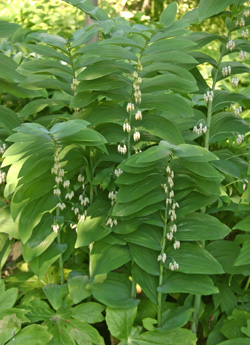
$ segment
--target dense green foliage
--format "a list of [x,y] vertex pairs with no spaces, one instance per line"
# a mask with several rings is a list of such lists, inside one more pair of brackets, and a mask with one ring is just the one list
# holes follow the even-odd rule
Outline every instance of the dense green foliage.
[[[249,137],[250,86],[247,54],[250,50],[247,27],[250,23],[250,9],[244,0],[201,0],[198,7],[177,20],[177,3],[173,2],[166,7],[158,19],[145,24],[130,22],[119,16],[110,17],[104,9],[95,7],[89,1],[67,0],[72,7],[72,13],[83,12],[91,15],[94,23],[70,33],[69,27],[54,34],[0,20],[0,138],[1,142],[0,253],[1,276],[0,287],[0,344],[79,345],[103,344],[222,345],[250,344],[250,246]],[[223,24],[223,34],[196,30],[202,25],[206,26],[212,17]]]

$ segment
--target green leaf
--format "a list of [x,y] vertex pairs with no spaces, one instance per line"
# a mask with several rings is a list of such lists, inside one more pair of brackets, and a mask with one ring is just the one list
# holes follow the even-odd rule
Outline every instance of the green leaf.
[[[159,137],[160,139],[165,140],[172,144],[176,145],[181,144],[184,142],[181,134],[175,125],[170,121],[162,117],[154,115],[153,116],[149,115],[145,115],[144,117],[143,115],[143,120],[137,126],[138,129],[142,129],[146,131]],[[165,152],[165,156],[169,153]]]
[[13,82],[18,83],[23,80],[25,79],[25,77],[17,72],[16,70],[18,66],[14,61],[14,60],[7,56],[2,53],[0,53],[1,64],[0,67],[0,78],[7,80],[9,82]]
[[[121,236],[125,241],[139,245],[140,245],[147,248],[160,251],[161,250],[162,230],[159,228],[146,224],[142,224],[138,229],[128,234],[126,234]],[[179,227],[178,230],[179,232]]]
[[146,93],[152,91],[152,90],[157,91],[167,90],[170,89],[177,92],[182,93],[196,92],[198,89],[195,83],[185,79],[179,76],[172,74],[168,73],[170,74],[156,76],[152,78],[144,78],[141,85],[141,91]]
[[179,328],[179,329],[169,332],[161,332],[153,331],[142,333],[141,335],[134,337],[132,337],[132,344],[141,345],[177,345],[175,344],[182,345],[195,345],[196,343],[196,337],[194,333],[190,330]]
[[58,201],[58,199],[51,193],[52,194],[47,194],[39,199],[40,200],[34,200],[31,202],[27,203],[23,210],[22,211],[19,220],[19,234],[21,239],[24,244],[28,241],[32,234],[32,232],[35,227],[40,221],[44,213],[45,213],[52,210],[56,205]]
[[12,134],[13,129],[21,125],[21,122],[16,113],[12,110],[8,108],[4,107],[0,105],[0,126],[4,128],[8,134]]
[[221,329],[220,330],[223,335],[229,339],[233,339],[241,337],[244,337],[242,332],[241,331],[241,327],[247,326],[247,322],[250,318],[250,313],[244,310],[241,310],[235,309],[232,314],[233,315],[227,319],[229,320],[225,320],[223,325]]
[[19,25],[15,23],[11,23],[6,21],[0,21],[0,37],[3,38],[9,37],[11,35],[19,29],[20,27]]
[[165,195],[161,187],[158,188],[146,194],[145,195],[143,199],[137,199],[136,201],[128,203],[120,203],[115,204],[115,205],[112,212],[112,216],[117,217],[129,216],[143,210],[144,209],[148,206],[152,205],[165,199]]
[[244,266],[240,266],[234,267],[234,263],[236,259],[240,253],[240,246],[238,245],[234,242],[230,241],[225,241],[221,240],[219,241],[215,241],[208,244],[206,248],[220,263],[225,271],[226,272],[230,274],[242,274],[249,275],[250,273],[250,264]]
[[[3,311],[6,309],[13,307],[15,303],[17,298],[18,290],[17,288],[11,288],[5,291],[3,290],[0,296],[0,310]],[[4,290],[4,283],[5,282],[1,283],[1,284]]]
[[47,345],[53,336],[48,332],[46,327],[38,325],[28,325],[23,329],[6,344],[9,345],[35,345],[33,344],[40,345]]
[[89,282],[89,278],[88,276],[84,276],[78,275],[70,278],[69,277],[68,284],[68,288],[72,299],[75,305],[76,304],[77,304],[91,295],[91,293],[90,291],[86,289],[86,286]]
[[72,327],[70,331],[70,333],[77,343],[79,345],[105,345],[104,340],[100,335],[96,329],[87,323],[74,319],[70,319],[70,324]]
[[67,102],[63,101],[65,100],[46,99],[38,99],[40,100],[35,100],[30,102],[23,107],[19,114],[19,117],[26,119],[29,115],[34,115],[39,112],[46,108],[48,106],[58,106],[56,105],[63,106],[61,107],[67,106]]
[[111,334],[116,338],[120,340],[124,340],[127,341],[130,335],[137,312],[137,307],[125,309],[115,309],[108,307],[106,311],[106,320],[108,328]]
[[163,312],[162,317],[162,328],[167,331],[172,331],[178,328],[183,326],[189,321],[191,316],[194,309],[181,306],[179,306],[173,309],[169,309]]
[[[164,92],[153,92],[153,91],[149,93],[143,93],[142,96],[142,102],[141,104],[142,108],[149,109],[153,109],[155,108],[160,110],[165,111],[167,110],[168,112],[176,114],[184,118],[193,116],[193,111],[186,99],[177,94],[168,94]],[[159,66],[155,67],[159,68]]]
[[78,305],[72,308],[71,309],[71,316],[76,319],[78,319],[84,322],[91,323],[95,323],[103,321],[104,319],[102,312],[105,308],[105,306],[95,302],[87,302]]
[[97,282],[93,284],[92,291],[94,298],[105,305],[112,308],[132,308],[138,305],[140,301],[131,298],[131,283],[129,279],[125,275],[118,273],[110,273],[104,281],[99,283]]
[[163,285],[157,288],[157,291],[164,293],[190,293],[194,295],[208,295],[215,294],[219,292],[218,288],[215,287],[212,280],[208,275],[188,274],[183,273],[179,272],[167,272],[164,278]]
[[124,246],[116,245],[112,245],[100,241],[95,243],[91,252],[90,256],[91,278],[98,274],[107,273],[123,265],[128,262],[131,258],[130,253],[128,247]]
[[199,9],[199,18],[200,22],[204,21],[204,20],[221,12],[222,11],[234,1],[230,0],[221,0],[219,1],[215,0],[201,0],[199,6],[198,11]]
[[159,283],[159,278],[148,273],[144,270],[139,267],[138,265],[134,264],[132,267],[132,275],[133,277],[140,286],[147,297],[156,305],[157,305],[157,287]]
[[18,318],[17,318],[16,314],[11,314],[13,315],[8,315],[4,317],[0,320],[0,336],[1,334],[0,341],[0,345],[3,345],[11,338],[17,333],[20,331],[22,322],[23,321]]
[[241,327],[241,329],[242,333],[243,333],[249,337],[250,339],[250,320],[247,320],[247,327]]
[[164,25],[165,27],[169,27],[173,22],[175,17],[176,17],[177,11],[177,3],[175,2],[173,2],[167,6],[161,14],[160,17],[160,23]]
[[54,221],[53,217],[49,214],[45,214],[41,220],[35,228],[30,238],[26,243],[27,244],[22,244],[22,253],[24,258],[26,262],[30,262],[33,258],[38,256],[42,254],[51,244],[57,236],[57,234],[52,231],[52,225]]
[[250,232],[250,216],[246,216],[248,217],[244,218],[233,227],[233,229],[236,229],[241,230],[246,232]]
[[66,250],[67,246],[67,244],[61,244],[61,245],[53,243],[49,248],[38,257],[35,258],[30,261],[30,266],[32,270],[37,276],[40,281],[46,273],[49,268],[62,254]]
[[62,286],[54,284],[47,284],[47,285],[42,288],[44,289],[42,289],[46,296],[49,302],[55,310],[57,310],[61,307],[62,303]]
[[143,247],[139,245],[131,244],[130,242],[129,246],[133,260],[137,263],[136,264],[148,273],[154,275],[158,276],[159,274],[159,264],[157,260],[159,252]]
[[187,274],[191,273],[196,274],[220,274],[225,273],[220,263],[206,250],[194,244],[182,243],[180,249],[175,251],[172,246],[167,249],[167,257],[172,258],[179,264],[179,271]]
[[0,233],[0,269],[2,269],[7,260],[10,253],[11,247],[11,243],[7,234],[4,234]]
[[250,263],[250,240],[248,240],[244,242],[239,255],[238,256],[235,261],[234,266],[249,265]]
[[249,345],[249,339],[244,338],[240,337],[242,338],[235,338],[231,340],[227,340],[219,343],[218,345]]
[[230,233],[230,229],[216,218],[206,214],[202,213],[194,213],[187,216],[177,221],[178,230],[176,234],[176,238],[181,241],[190,241],[211,240],[215,240],[222,239]]

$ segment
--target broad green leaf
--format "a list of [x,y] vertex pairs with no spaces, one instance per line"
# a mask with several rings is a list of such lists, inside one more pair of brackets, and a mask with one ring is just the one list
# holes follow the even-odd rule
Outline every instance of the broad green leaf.
[[234,293],[230,286],[228,285],[228,281],[224,280],[224,281],[215,283],[218,289],[219,289],[219,293],[213,296],[213,300],[214,302],[215,308],[221,307],[222,312],[226,312],[227,315],[230,315],[233,311],[233,310],[237,305],[237,298]]
[[[190,55],[183,52],[179,55],[179,51],[171,51],[169,52],[159,53],[156,55],[153,53],[143,56],[141,60],[142,64],[150,64],[155,62],[159,62],[174,63],[183,65],[188,64],[192,65],[194,67],[199,64],[197,60],[193,57]],[[196,89],[195,85],[192,85],[192,89]],[[186,89],[187,87],[187,81],[186,83]],[[149,90],[152,91],[152,89]]]
[[[161,250],[162,230],[162,229],[146,224],[141,224],[138,229],[130,233],[122,235],[121,238],[130,243],[133,243],[151,249],[160,251]],[[178,230],[179,232],[179,227]]]
[[158,276],[159,274],[159,264],[157,260],[159,253],[159,252],[143,247],[139,245],[131,244],[130,242],[129,246],[131,253],[132,257],[136,264],[148,273],[154,275]]
[[[124,203],[133,201],[143,197],[144,195],[153,190],[161,185],[161,183],[164,183],[164,178],[160,178],[158,179],[154,176],[148,176],[148,178],[143,183],[140,181],[130,186],[122,186],[120,187],[116,197],[116,202],[119,202]],[[149,148],[146,152],[150,150]]]
[[171,89],[172,90],[181,93],[185,93],[194,92],[198,90],[198,89],[195,83],[190,82],[190,80],[187,80],[179,76],[170,73],[166,75],[162,75],[151,78],[144,78],[141,85],[141,91],[144,92],[159,91]]
[[89,278],[88,276],[76,275],[78,276],[74,276],[69,279],[68,280],[68,288],[72,299],[75,305],[76,304],[77,304],[91,295],[91,293],[90,291],[86,289],[86,286],[89,282]]
[[0,233],[0,269],[2,269],[8,258],[11,248],[11,243],[7,234]]
[[249,337],[250,337],[250,320],[247,320],[247,327],[242,327],[241,329],[242,333],[243,333]]
[[250,240],[248,240],[244,242],[239,255],[237,257],[235,261],[234,266],[249,265],[250,263]]
[[181,241],[192,241],[209,240],[213,240],[222,239],[230,233],[230,229],[216,218],[204,213],[194,213],[187,216],[177,221],[178,230],[176,234],[176,238]]
[[12,129],[21,125],[21,122],[16,113],[12,110],[8,108],[4,107],[0,105],[0,126],[4,128],[8,134],[12,134]]
[[[181,134],[175,125],[168,120],[162,117],[154,115],[155,116],[145,115],[141,123],[138,123],[137,127],[138,129],[142,129],[146,131],[159,137],[160,139],[165,140],[175,145],[181,144],[184,142]],[[167,156],[167,151],[166,154]]]
[[91,251],[90,257],[91,277],[93,277],[98,274],[107,273],[113,270],[118,268],[128,262],[131,258],[130,253],[128,247],[117,245],[110,245],[106,243],[100,242],[96,242],[93,247]]
[[185,98],[177,94],[167,94],[164,92],[152,92],[155,90],[151,90],[151,92],[149,93],[143,93],[142,96],[142,108],[149,109],[153,109],[155,108],[160,110],[165,111],[167,110],[168,112],[176,114],[184,118],[193,116],[193,111],[191,107]]
[[130,308],[126,309],[116,309],[108,307],[106,311],[106,320],[108,328],[111,334],[115,337],[120,340],[128,340],[129,337],[132,329],[133,325],[137,312],[137,307]]
[[39,112],[46,108],[48,106],[53,106],[57,105],[62,106],[62,107],[67,106],[67,102],[63,101],[65,100],[44,99],[38,99],[40,100],[35,100],[30,102],[22,108],[22,109],[19,114],[19,117],[26,119],[29,115],[34,115]]
[[4,282],[3,280],[0,285],[1,290],[0,301],[0,310],[3,311],[6,309],[13,307],[16,301],[18,292],[17,288],[11,288],[5,291]]
[[16,70],[18,66],[14,61],[14,60],[7,56],[2,53],[0,53],[1,64],[0,67],[0,78],[3,79],[7,80],[9,82],[13,82],[18,83],[23,80],[25,79],[25,77],[17,72]]
[[232,314],[233,315],[227,319],[229,320],[225,320],[220,332],[229,339],[233,339],[241,337],[245,337],[241,331],[241,327],[245,327],[247,324],[247,322],[250,318],[250,313],[244,310],[241,310],[235,309]]
[[92,242],[100,240],[106,236],[111,232],[107,229],[103,227],[104,226],[106,221],[106,217],[102,216],[98,217],[87,217],[84,222],[80,221],[78,223],[77,230],[78,228],[77,235],[77,240],[75,246],[77,248],[89,245]]
[[219,140],[223,140],[229,138],[233,136],[237,136],[238,133],[243,134],[244,134],[249,131],[249,124],[248,124],[242,119],[238,116],[237,116],[232,113],[223,112],[217,114],[213,116],[210,133],[210,143],[213,143]]
[[23,329],[6,344],[9,345],[35,345],[33,344],[42,345],[47,345],[53,336],[48,332],[46,327],[45,326],[37,325],[28,325]]
[[137,265],[135,263],[132,267],[132,275],[133,277],[142,289],[146,296],[156,305],[157,305],[157,287],[159,282],[159,278],[158,276],[154,276],[148,273]]
[[21,328],[22,320],[21,320],[13,313],[12,315],[8,315],[1,318],[0,323],[0,345],[2,345],[6,344],[7,341],[14,336],[15,336],[15,334],[19,332]]
[[222,11],[234,1],[230,0],[219,0],[221,1],[213,0],[201,0],[199,6],[199,18],[200,22],[201,22],[206,19],[219,13]]
[[165,199],[165,195],[161,187],[157,189],[153,190],[153,191],[146,194],[145,195],[143,199],[137,199],[136,201],[128,203],[122,204],[120,203],[115,205],[112,212],[112,216],[117,217],[129,216],[145,209],[146,207],[156,203],[164,200]]
[[38,256],[42,254],[51,244],[57,236],[57,234],[52,231],[52,225],[54,221],[53,217],[49,214],[45,214],[41,220],[35,228],[31,236],[28,241],[24,244],[22,246],[22,253],[24,258],[26,262],[30,262],[33,258]]
[[76,92],[83,92],[87,90],[92,90],[96,91],[105,90],[103,91],[116,89],[121,87],[125,88],[131,85],[131,83],[127,78],[114,74],[111,74],[104,76],[97,79],[80,81],[80,82],[77,87]]
[[190,274],[188,273],[195,274],[220,274],[225,273],[220,263],[206,250],[194,244],[182,243],[180,249],[174,251],[173,247],[169,247],[166,252],[169,259],[173,258],[179,265],[179,271],[185,273]]
[[164,278],[163,285],[157,288],[157,291],[164,293],[190,293],[194,295],[208,295],[215,294],[219,292],[218,288],[215,287],[212,280],[208,275],[188,274],[183,273],[179,272],[167,272]]
[[33,229],[37,226],[41,219],[44,213],[45,213],[54,209],[58,201],[58,200],[52,193],[44,196],[38,200],[34,200],[28,203],[23,209],[19,219],[19,234],[21,239],[24,244],[28,241],[32,234]]
[[55,313],[51,308],[48,303],[38,298],[32,298],[26,303],[25,301],[25,305],[27,305],[28,309],[27,317],[31,320],[30,321],[34,323],[40,321],[47,320],[51,318],[55,315]]
[[185,195],[183,199],[179,199],[178,197],[178,193],[176,193],[176,199],[181,207],[177,210],[177,214],[179,218],[183,217],[187,215],[192,212],[196,211],[205,206],[207,206],[213,204],[218,198],[218,196],[209,196],[195,192],[192,192],[187,195]]
[[62,303],[62,286],[54,284],[48,284],[43,287],[43,291],[45,294],[48,300],[54,309],[57,310],[61,307]]
[[72,327],[70,331],[71,336],[74,338],[78,345],[93,345],[91,344],[98,345],[104,345],[104,339],[101,337],[96,328],[93,327],[87,323],[76,319],[70,319],[70,324]]
[[95,302],[85,302],[87,303],[82,303],[72,308],[71,309],[71,315],[74,319],[78,319],[84,322],[91,323],[95,323],[103,321],[104,319],[102,312],[105,308],[105,306]]
[[195,47],[196,45],[197,44],[187,39],[179,38],[175,38],[164,40],[154,42],[148,46],[146,48],[142,55],[143,56],[154,53],[155,54],[166,52],[175,51],[178,49],[182,51],[185,50],[189,50]]
[[208,244],[206,248],[220,263],[225,271],[226,272],[230,274],[242,274],[249,275],[250,273],[250,264],[241,266],[234,266],[234,263],[237,257],[239,256],[240,252],[240,246],[235,243],[236,242],[219,240],[220,241],[214,241]]
[[233,229],[236,229],[248,232],[250,232],[250,216],[246,216],[248,217],[244,218],[239,222],[235,225]]
[[21,27],[19,25],[15,23],[11,23],[6,21],[0,21],[0,36],[1,38],[5,37],[9,37],[11,35]]
[[224,341],[219,343],[218,345],[249,345],[249,339],[245,338],[241,338],[243,337],[239,338],[236,338]]
[[218,159],[218,157],[214,154],[206,149],[200,146],[198,146],[187,144],[181,144],[177,146],[174,146],[170,147],[168,143],[163,142],[164,145],[169,148],[172,148],[173,153],[178,157],[183,158],[192,162],[209,162],[209,161]]
[[110,273],[104,282],[97,282],[93,284],[92,291],[94,298],[98,301],[109,307],[114,308],[132,308],[138,305],[140,301],[135,299],[131,298],[131,283],[129,279],[124,275],[120,273]]
[[50,345],[59,345],[57,344],[64,345],[74,345],[76,344],[73,337],[73,334],[71,334],[72,327],[68,320],[62,320],[60,317],[58,320],[54,320],[53,317],[51,322],[47,322],[49,332],[53,335],[53,336],[52,340],[47,344]]
[[121,71],[122,72],[128,73],[132,73],[134,71],[128,63],[126,63],[118,61],[107,60],[105,61],[100,61],[92,64],[82,71],[78,76],[78,80],[91,80],[103,77],[104,76],[110,74],[112,75],[113,73]]
[[37,276],[39,280],[43,278],[49,268],[62,254],[66,250],[67,244],[61,244],[61,245],[53,243],[49,248],[38,257],[35,258],[30,261],[30,267],[32,270]]
[[169,4],[161,14],[160,19],[160,23],[164,25],[165,27],[169,27],[172,24],[177,13],[177,3],[175,2],[171,2],[173,3]]
[[166,330],[167,331],[172,331],[178,328],[183,326],[189,321],[191,316],[194,310],[195,309],[186,307],[180,306],[173,309],[169,309],[164,311],[162,315],[162,329]]
[[190,330],[180,328],[178,329],[173,331],[167,332],[169,331],[163,332],[151,331],[143,333],[142,334],[138,336],[132,337],[132,344],[141,345],[163,345],[161,344],[168,345],[195,345],[196,343],[196,337],[194,333]]

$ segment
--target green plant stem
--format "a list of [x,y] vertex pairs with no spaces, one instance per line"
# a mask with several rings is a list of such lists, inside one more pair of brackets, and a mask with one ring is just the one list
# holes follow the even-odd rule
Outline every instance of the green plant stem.
[[[158,327],[161,327],[162,325],[162,293],[160,292],[158,292],[157,301],[157,313]],[[166,208],[165,213],[164,225],[162,243],[161,250],[161,254],[162,256],[165,252],[166,244],[167,226],[167,216],[168,208]],[[163,282],[164,268],[164,264],[161,260],[160,265],[159,286],[160,287],[161,287]]]
[[[61,285],[65,284],[64,283],[64,270],[63,263],[62,254],[61,254],[58,260],[59,261],[59,265],[61,281]],[[57,243],[60,244],[61,244],[61,240],[60,231],[61,231],[60,228],[57,236]],[[56,209],[56,217],[58,218],[60,215],[60,211],[58,207]]]
[[[193,314],[193,320],[191,326],[192,331],[196,334],[198,329],[199,315],[200,311],[201,299],[202,295],[196,295],[195,297],[194,304],[194,308],[195,310]],[[210,130],[212,119],[212,102],[209,102],[208,106],[207,117],[207,127],[208,127],[207,131],[205,135],[205,141],[204,146],[208,151],[209,149],[210,134]],[[218,74],[220,67],[225,51],[225,47],[223,44],[221,48],[221,53],[218,61],[217,68],[214,75],[212,87],[212,92],[214,92],[218,76]],[[202,241],[201,244],[202,248],[205,248],[205,241]],[[206,214],[206,207],[204,207],[201,212]]]
[[250,283],[250,276],[249,276],[246,284],[244,290],[247,291],[249,287]]

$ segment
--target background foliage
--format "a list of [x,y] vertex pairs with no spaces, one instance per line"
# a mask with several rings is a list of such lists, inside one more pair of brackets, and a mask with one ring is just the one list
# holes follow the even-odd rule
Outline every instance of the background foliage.
[[[201,0],[195,9],[185,13],[189,2],[169,4],[151,1],[150,11],[145,9],[146,17],[138,13],[144,2],[117,2],[116,10],[107,2],[96,8],[90,1],[69,0],[65,2],[36,2],[10,11],[9,3],[2,3],[0,27],[0,96],[1,184],[0,215],[0,263],[1,267],[0,344],[78,344],[143,344],[188,345],[192,344],[223,345],[248,344],[250,336],[249,325],[250,246],[249,229],[249,89],[248,40],[249,8],[246,1],[229,1]],[[134,13],[129,21],[122,17],[124,10]],[[84,26],[85,14],[92,16],[93,23]],[[36,18],[32,13],[32,5],[36,11]],[[220,30],[213,29],[220,24]]]

